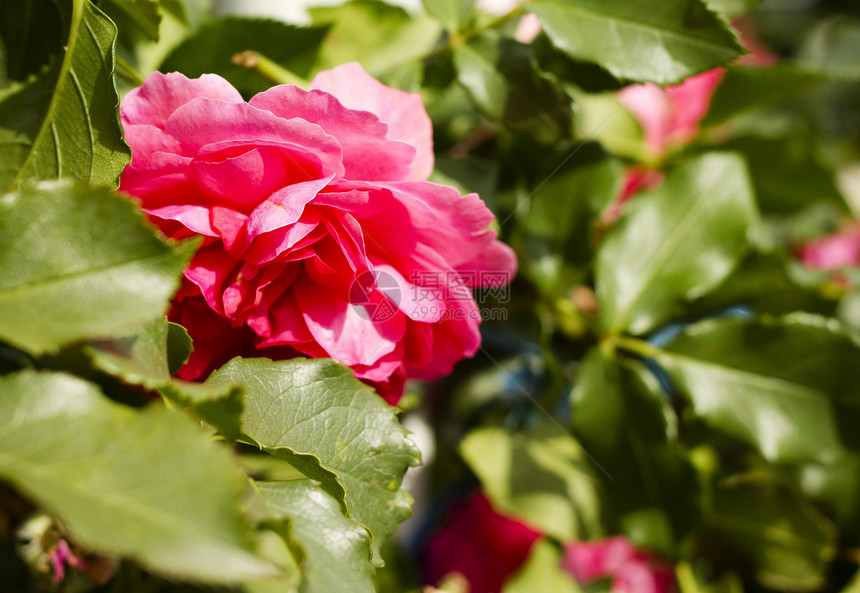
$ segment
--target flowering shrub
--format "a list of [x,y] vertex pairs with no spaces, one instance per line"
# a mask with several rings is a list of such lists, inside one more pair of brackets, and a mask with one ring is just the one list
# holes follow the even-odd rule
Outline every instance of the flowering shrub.
[[[230,592],[235,593],[561,593],[848,592],[858,590],[860,534],[860,282],[857,233],[860,15],[850,2],[760,2],[741,0],[425,0],[402,9],[391,0],[352,0],[299,10],[304,3],[252,3],[206,0],[15,0],[0,5],[0,593]],[[288,12],[294,22],[233,14],[254,4]]]

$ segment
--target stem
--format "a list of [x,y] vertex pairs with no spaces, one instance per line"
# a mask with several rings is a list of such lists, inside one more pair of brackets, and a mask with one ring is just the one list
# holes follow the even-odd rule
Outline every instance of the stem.
[[120,78],[132,86],[138,87],[144,84],[144,79],[129,63],[120,57],[116,55],[116,63],[115,74]]
[[250,71],[275,84],[294,84],[308,89],[309,82],[291,72],[265,56],[253,50],[247,50],[233,56],[231,62]]
[[617,336],[610,339],[610,343],[615,347],[647,358],[656,359],[660,359],[664,351],[643,340],[624,336]]

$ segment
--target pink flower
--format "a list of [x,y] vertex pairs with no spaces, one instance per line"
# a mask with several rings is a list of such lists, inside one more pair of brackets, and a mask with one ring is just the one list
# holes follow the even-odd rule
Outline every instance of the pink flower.
[[494,217],[476,194],[461,196],[456,189],[425,181],[433,168],[432,127],[419,95],[388,88],[369,76],[358,64],[347,64],[319,74],[308,91],[292,85],[276,86],[245,101],[227,81],[213,74],[191,80],[178,73],[152,73],[141,88],[131,90],[121,105],[121,117],[134,158],[122,176],[120,189],[138,198],[142,208],[167,236],[178,239],[199,235],[204,241],[187,270],[170,316],[187,327],[195,341],[195,353],[179,375],[186,379],[198,378],[235,355],[331,357],[353,368],[357,377],[374,384],[395,401],[406,378],[434,379],[450,371],[455,362],[476,352],[480,343],[478,309],[469,289],[510,277],[515,269],[515,256],[487,227]]
[[626,203],[641,192],[654,190],[661,186],[665,177],[661,171],[638,165],[625,169],[624,174],[624,182],[620,192],[615,201],[608,205],[601,215],[601,222],[608,224],[614,223],[620,216]]
[[630,85],[619,91],[618,98],[639,121],[643,129],[645,144],[652,158],[659,159],[666,151],[689,142],[698,134],[700,122],[707,113],[713,93],[724,75],[723,69],[715,69],[694,76],[677,85],[662,88],[652,83]]
[[860,264],[860,225],[855,225],[845,230],[811,242],[804,245],[801,251],[801,259],[805,265],[811,268],[823,270],[834,270],[848,266],[855,266]]
[[611,578],[613,593],[667,593],[673,589],[674,580],[671,567],[644,553],[637,551],[627,539],[620,536],[592,542],[570,542],[565,547],[565,556],[562,562],[563,567],[580,583],[586,583],[601,578]]
[[[540,33],[542,29],[541,25],[537,17],[534,13],[526,13],[520,19],[514,34],[514,38],[518,41],[525,44],[531,43]],[[478,0],[477,7],[481,10],[487,13],[498,16],[503,16],[511,12],[521,4],[522,0]]]
[[426,581],[434,585],[448,574],[455,572],[462,574],[470,585],[470,593],[498,593],[506,579],[524,563],[534,543],[541,537],[541,533],[517,521],[504,516],[495,511],[484,494],[479,491],[465,501],[453,507],[446,524],[430,538],[425,551],[424,560]]

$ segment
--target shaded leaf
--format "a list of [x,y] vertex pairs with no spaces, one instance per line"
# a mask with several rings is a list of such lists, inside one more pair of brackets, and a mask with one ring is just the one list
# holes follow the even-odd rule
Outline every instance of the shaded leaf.
[[102,188],[94,188],[66,180],[40,183],[0,197],[0,338],[33,353],[49,351],[76,340],[101,338],[130,332],[164,313],[193,250],[191,242],[175,247],[162,242],[144,221],[141,213],[130,200]]
[[506,38],[483,34],[454,49],[453,58],[459,82],[465,87],[476,104],[492,118],[503,122],[511,129],[528,132],[544,142],[551,142],[570,135],[571,120],[570,101],[549,76],[540,71],[531,49],[527,46]]
[[597,490],[598,482],[584,453],[574,437],[553,426],[522,433],[512,434],[504,428],[480,428],[469,432],[460,445],[460,453],[481,482],[483,490],[496,508],[505,514],[525,520],[529,525],[560,541],[592,539],[600,535],[600,498]]
[[329,359],[306,360],[298,359],[276,362],[266,359],[242,359],[236,358],[212,374],[205,384],[240,383],[245,387],[245,409],[242,416],[242,429],[249,440],[271,454],[285,459],[308,476],[321,482],[323,487],[343,505],[349,517],[368,528],[373,537],[374,560],[379,563],[379,546],[410,513],[411,496],[399,487],[406,468],[419,463],[419,452],[397,419],[395,409],[387,404],[370,388],[353,377],[351,370]]
[[832,77],[857,80],[860,76],[860,19],[842,14],[819,23],[811,33],[801,49],[798,61],[802,68],[815,72],[822,73]]
[[774,590],[787,591],[810,591],[819,589],[823,585],[828,564],[834,553],[835,534],[831,526],[807,503],[783,489],[771,485],[744,482],[716,489],[713,496],[713,508],[705,520],[707,538],[718,545],[721,550],[739,555],[743,564],[751,565],[754,575],[761,584]]
[[101,9],[117,24],[121,34],[126,34],[130,31],[134,31],[146,38],[155,41],[159,40],[159,26],[161,22],[160,0],[102,0]]
[[88,0],[75,0],[61,5],[71,9],[65,16],[69,25],[65,56],[44,73],[0,91],[0,192],[18,187],[23,181],[71,177],[116,188],[122,168],[130,161],[130,152],[122,137],[118,114],[118,95],[113,81],[115,24]]
[[617,0],[527,0],[525,9],[536,13],[544,30],[554,44],[574,58],[596,62],[618,78],[669,84],[729,62],[741,54],[742,49],[733,31],[700,0],[663,0],[658,4]]
[[0,474],[63,520],[76,540],[97,551],[127,556],[162,574],[210,583],[228,583],[271,575],[274,569],[251,554],[247,549],[238,506],[244,480],[227,450],[215,444],[185,416],[156,405],[137,410],[111,402],[92,384],[66,374],[23,371],[0,379]]
[[3,43],[3,58],[5,62],[5,75],[12,80],[23,81],[30,75],[37,73],[62,51],[64,39],[63,24],[56,2],[52,0],[19,0],[0,3],[0,39]]
[[157,319],[132,336],[94,343],[86,349],[96,368],[112,375],[129,384],[141,386],[160,393],[181,407],[185,408],[214,427],[228,440],[237,440],[240,435],[240,420],[242,409],[242,390],[238,385],[226,383],[222,384],[206,384],[186,382],[173,378],[169,362],[171,337],[181,342],[179,346],[185,353],[185,348],[190,346],[190,339],[184,329],[163,319]]
[[578,373],[577,382],[572,394],[574,435],[602,471],[598,476],[604,480],[604,500],[609,516],[614,518],[621,530],[639,547],[651,548],[670,555],[697,523],[700,514],[699,481],[693,464],[669,441],[666,404],[658,399],[662,394],[657,386],[645,382],[645,378],[651,379],[638,364],[623,362],[594,349],[585,359]]
[[204,23],[199,29],[171,51],[159,68],[163,72],[179,71],[192,79],[206,73],[216,73],[225,78],[247,97],[271,87],[272,82],[232,62],[233,56],[247,50],[256,51],[296,75],[306,77],[315,61],[326,31],[320,27],[300,27],[273,20],[235,17],[226,17]]
[[603,326],[610,332],[630,331],[637,334],[646,332],[675,315],[680,303],[706,294],[728,276],[748,249],[747,232],[757,217],[754,199],[744,163],[736,154],[708,153],[682,164],[667,174],[664,184],[655,191],[638,196],[627,205],[620,221],[610,232],[597,255],[596,282]]
[[860,444],[856,427],[860,421],[860,369],[855,362],[860,359],[860,346],[833,321],[810,315],[795,314],[780,320],[756,319],[752,320],[730,319],[708,320],[689,326],[658,358],[691,403],[694,413],[711,425],[756,448],[768,460],[782,462],[815,460],[825,462],[841,454],[844,445],[857,449]]
[[366,529],[343,515],[339,503],[317,484],[307,479],[287,482],[257,482],[256,486],[264,500],[271,519],[285,519],[289,521],[288,541],[301,550],[303,576],[299,593],[328,593],[338,591],[354,593],[374,593],[373,578],[374,568],[371,562],[371,538]]

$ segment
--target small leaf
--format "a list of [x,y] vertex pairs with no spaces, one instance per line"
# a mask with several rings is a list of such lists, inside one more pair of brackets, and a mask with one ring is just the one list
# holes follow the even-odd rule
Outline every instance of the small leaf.
[[48,352],[75,340],[104,338],[130,332],[164,313],[179,282],[180,275],[191,255],[193,244],[187,243],[176,247],[165,244],[143,220],[142,214],[130,200],[102,188],[92,188],[76,182],[66,180],[40,183],[0,197],[0,338],[33,353]]
[[502,593],[534,593],[538,592],[547,593],[579,593],[583,591],[569,573],[562,569],[561,564],[563,555],[561,550],[547,539],[542,539],[535,543],[525,564],[504,583]]
[[705,537],[721,550],[741,555],[743,563],[751,566],[758,581],[769,589],[783,591],[817,591],[824,583],[828,565],[834,554],[835,533],[825,519],[810,505],[787,491],[772,485],[743,482],[719,488],[714,492],[713,509],[706,518]]
[[610,517],[615,517],[618,524],[614,527],[626,533],[637,546],[654,549],[672,556],[682,540],[696,525],[700,516],[699,481],[696,471],[686,456],[669,440],[667,419],[672,413],[661,400],[660,388],[648,382],[651,378],[638,363],[625,363],[594,349],[582,362],[572,396],[574,433],[584,449],[598,466],[605,485],[603,502]]
[[475,0],[422,0],[423,5],[428,14],[440,21],[448,31],[455,32],[462,31],[469,22],[469,20],[475,7]]
[[296,75],[306,77],[315,61],[326,31],[320,27],[306,28],[266,19],[231,17],[226,17],[207,22],[175,48],[165,59],[159,68],[163,72],[179,71],[191,78],[207,73],[215,73],[224,77],[247,97],[268,88],[273,83],[231,61],[233,56],[247,50],[254,50]]
[[153,404],[140,411],[111,402],[92,384],[66,374],[23,371],[0,379],[0,474],[64,521],[76,540],[93,550],[130,557],[160,574],[210,583],[228,583],[271,575],[274,569],[248,552],[238,507],[244,480],[228,451],[210,440],[195,424],[177,412]]
[[860,359],[860,346],[833,321],[809,315],[793,315],[781,320],[712,319],[690,326],[657,358],[693,405],[693,412],[711,425],[756,448],[767,459],[774,462],[827,461],[842,453],[844,444],[853,448],[860,447],[856,426],[860,423],[860,369],[855,362]]
[[245,408],[242,418],[242,429],[249,440],[271,454],[285,459],[308,476],[321,482],[323,487],[345,507],[348,516],[369,529],[373,537],[374,560],[379,563],[379,546],[410,513],[411,496],[399,487],[406,469],[419,463],[419,452],[397,419],[395,409],[387,404],[370,388],[353,377],[351,370],[329,359],[274,361],[266,359],[244,359],[236,358],[212,374],[205,384],[240,383],[245,387]]
[[337,501],[318,485],[308,479],[288,482],[257,482],[256,486],[265,502],[270,519],[285,519],[289,521],[288,537],[291,544],[301,549],[303,576],[299,593],[329,593],[339,591],[353,593],[374,593],[373,578],[374,568],[371,562],[370,536],[365,528],[344,516]]
[[661,0],[658,4],[625,0],[528,0],[523,8],[537,15],[544,30],[556,46],[574,58],[596,62],[618,78],[669,84],[729,62],[741,55],[742,49],[733,31],[700,0]]
[[584,453],[574,437],[553,426],[539,430],[513,434],[502,428],[481,428],[470,432],[460,444],[460,453],[481,482],[483,489],[495,507],[505,514],[523,519],[531,526],[560,541],[591,539],[600,535],[600,497],[597,490],[598,482]]
[[669,173],[663,185],[651,193],[638,196],[626,206],[624,215],[605,240],[597,255],[596,283],[604,328],[614,333],[626,330],[636,334],[644,333],[675,315],[681,302],[704,295],[725,279],[737,265],[748,248],[747,231],[758,217],[744,162],[733,154],[709,153],[684,163]]
[[69,26],[66,52],[62,60],[57,60],[55,66],[24,83],[16,84],[0,92],[0,192],[16,188],[24,181],[70,177],[116,188],[123,168],[130,160],[130,150],[123,140],[118,115],[119,98],[113,80],[116,28],[111,20],[88,0],[74,0],[60,3],[62,7],[72,7],[65,16]]

